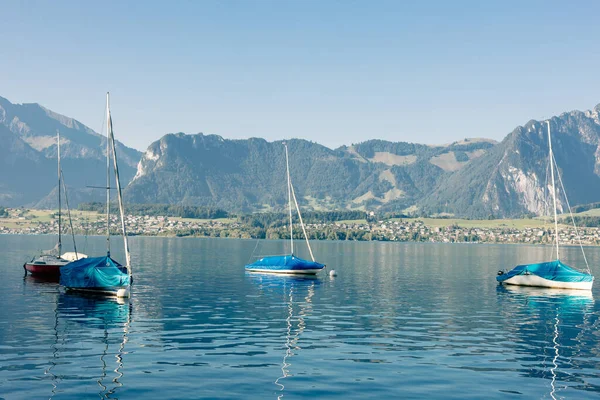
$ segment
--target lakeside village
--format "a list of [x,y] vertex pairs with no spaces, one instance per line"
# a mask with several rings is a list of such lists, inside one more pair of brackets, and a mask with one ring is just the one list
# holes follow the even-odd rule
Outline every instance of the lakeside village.
[[[460,243],[509,243],[542,244],[552,243],[554,227],[539,220],[522,220],[532,222],[531,227],[524,223],[521,228],[508,223],[515,220],[497,220],[507,222],[488,227],[465,227],[455,220],[447,220],[446,226],[443,219],[401,218],[378,219],[368,218],[361,220],[320,222],[306,223],[306,229],[310,239],[319,240],[340,240]],[[161,216],[127,215],[126,220],[128,235],[185,237],[289,239],[289,226],[283,222],[268,225],[254,219],[241,218],[199,219]],[[32,210],[6,208],[0,216],[0,234],[55,234],[58,230],[58,219],[53,211],[39,212]],[[73,229],[77,235],[104,235],[106,231],[106,221],[101,213],[91,212],[75,212],[72,217]],[[575,228],[559,225],[559,231],[561,244],[579,244],[578,234],[583,245],[600,245],[600,228],[594,227]],[[111,231],[118,235],[120,222],[114,214],[111,218]],[[68,222],[63,221],[63,232],[69,231]],[[295,237],[302,238],[302,232],[295,232]],[[471,223],[474,221],[460,220]]]

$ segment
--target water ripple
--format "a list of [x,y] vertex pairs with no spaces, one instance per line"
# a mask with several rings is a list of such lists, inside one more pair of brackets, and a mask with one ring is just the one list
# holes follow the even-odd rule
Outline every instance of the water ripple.
[[[505,398],[512,395],[527,398],[594,398],[600,393],[600,307],[590,295],[497,287],[493,276],[499,265],[526,262],[530,249],[525,246],[448,246],[444,245],[340,242],[315,243],[315,252],[340,273],[334,280],[325,275],[315,279],[246,274],[242,267],[255,245],[255,241],[133,238],[135,277],[132,300],[126,302],[66,295],[53,283],[23,279],[16,270],[17,258],[4,266],[0,304],[0,393],[7,398],[145,398],[280,398]],[[280,254],[285,242],[264,242],[265,250]],[[593,249],[590,259],[600,261],[600,249]]]

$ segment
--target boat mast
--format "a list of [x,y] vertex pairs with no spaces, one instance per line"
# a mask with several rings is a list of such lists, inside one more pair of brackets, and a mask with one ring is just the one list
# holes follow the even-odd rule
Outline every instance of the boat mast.
[[290,184],[293,198],[299,218],[299,219],[302,229],[306,242],[312,261],[315,262],[315,259],[309,242],[304,223],[303,222],[301,214],[292,184],[291,186]]
[[106,151],[107,163],[106,186],[106,229],[107,251],[107,256],[110,257],[110,193],[110,152],[109,127],[110,121],[109,98],[109,94],[107,93],[107,101],[106,105],[107,109],[107,142]]
[[288,189],[288,206],[289,212],[290,230],[290,234],[291,254],[293,255],[294,250],[293,241],[293,236],[292,213],[292,203],[291,205],[292,197],[292,191],[290,178],[289,161],[287,143],[283,142],[285,148],[286,162],[287,179]]
[[58,160],[57,164],[58,188],[58,256],[60,259],[62,252],[61,228],[61,172],[60,141],[60,133],[57,129],[57,156]]
[[557,259],[559,261],[559,236],[558,232],[557,209],[557,205],[555,185],[554,168],[554,158],[552,148],[550,128],[550,120],[547,121],[548,129],[549,153],[551,174],[552,192],[553,201],[554,205],[554,213],[555,235]]
[[[129,275],[131,275],[131,269],[130,254],[128,245],[128,241],[126,232],[125,219],[124,207],[120,182],[119,175],[118,165],[116,155],[116,149],[112,124],[112,119],[110,115],[110,109],[107,107],[108,121],[109,140],[112,150],[117,191],[120,215],[122,230],[124,241],[124,247],[126,259],[126,267],[128,271]],[[107,106],[108,104],[108,99],[109,93],[107,93]]]
[[64,190],[66,204],[68,213],[70,229],[73,242],[73,246],[76,258],[77,259],[79,259],[77,250],[76,245],[75,236],[72,221],[69,204],[68,200],[67,189],[66,185],[62,171],[61,170],[61,174],[62,186]]

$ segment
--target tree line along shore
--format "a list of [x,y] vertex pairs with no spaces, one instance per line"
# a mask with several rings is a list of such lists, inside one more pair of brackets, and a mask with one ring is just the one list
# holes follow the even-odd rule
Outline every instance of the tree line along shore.
[[[309,238],[313,240],[339,240],[462,243],[510,243],[547,244],[553,242],[554,225],[548,218],[541,218],[470,220],[466,219],[410,217],[392,213],[384,214],[366,213],[362,211],[348,211],[324,212],[307,212],[303,217]],[[126,224],[129,235],[187,237],[200,237],[262,239],[289,239],[289,216],[284,213],[259,213],[239,215],[232,215],[221,210],[209,209],[202,211],[180,208],[166,209],[162,207],[151,208],[144,206],[126,215]],[[58,210],[42,210],[0,207],[0,234],[56,234],[58,230]],[[73,231],[79,235],[103,235],[106,231],[105,210],[82,208],[71,212]],[[600,228],[596,226],[573,227],[562,218],[559,227],[561,243],[568,244],[600,245]],[[111,231],[117,234],[120,226],[116,215],[111,215]],[[70,225],[65,219],[69,217],[67,212],[63,212],[62,233],[70,232]],[[302,231],[296,231],[295,238],[302,239]],[[161,212],[172,215],[160,215]],[[195,217],[188,217],[191,212]]]

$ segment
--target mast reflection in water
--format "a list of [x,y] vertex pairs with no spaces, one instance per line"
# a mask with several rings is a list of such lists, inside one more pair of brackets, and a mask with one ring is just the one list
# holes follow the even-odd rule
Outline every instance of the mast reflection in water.
[[[72,378],[83,384],[88,381],[86,388],[78,386],[75,392],[81,394],[89,391],[89,382],[94,381],[100,389],[98,393],[100,398],[116,398],[117,391],[122,385],[124,359],[127,353],[125,349],[131,322],[131,303],[127,300],[96,296],[84,296],[77,294],[61,292],[56,282],[28,276],[24,279],[25,285],[36,288],[42,293],[50,297],[54,303],[54,320],[52,328],[53,340],[51,344],[52,354],[44,374],[51,382],[50,398],[54,398],[57,394],[64,396],[73,390]],[[81,374],[75,377],[69,372],[74,365],[80,365]],[[67,380],[71,381],[63,388],[60,383]]]
[[[600,303],[589,297],[534,289],[502,288],[489,276],[502,265],[534,261],[549,249],[533,246],[411,244],[338,241],[314,243],[325,260],[341,272],[335,279],[324,276],[316,280],[247,274],[241,267],[257,243],[251,240],[134,238],[140,253],[134,256],[140,268],[130,306],[105,299],[73,297],[60,294],[55,283],[40,283],[22,279],[23,249],[45,248],[52,237],[2,236],[0,246],[7,261],[0,269],[0,396],[10,400],[48,399],[74,400],[95,398],[224,399],[330,399],[361,400],[366,398],[455,399],[480,398],[501,400],[518,395],[522,398],[597,398],[600,393]],[[279,254],[283,241],[264,241],[265,253]],[[600,265],[600,247],[589,249],[591,265]],[[579,249],[565,248],[565,257],[578,261]],[[102,238],[90,238],[91,247],[105,248]],[[600,292],[597,287],[592,293],[596,299]]]
[[300,344],[300,338],[306,327],[306,320],[310,315],[313,309],[312,298],[320,281],[317,277],[312,276],[278,276],[266,274],[250,273],[246,273],[252,280],[258,284],[261,291],[267,291],[272,290],[281,292],[283,302],[286,306],[284,355],[281,365],[281,375],[273,382],[280,388],[276,393],[278,400],[284,397],[285,384],[284,379],[294,376],[291,370],[292,365],[291,358],[299,352],[302,348]]
[[[127,299],[119,299],[100,296],[83,296],[79,294],[61,294],[59,298],[58,317],[64,321],[64,335],[70,337],[72,329],[90,333],[87,337],[86,344],[92,347],[95,353],[100,346],[99,364],[102,370],[96,381],[100,389],[99,394],[100,398],[113,398],[116,390],[124,385],[120,381],[123,376],[123,360],[126,353],[125,348],[128,338],[129,328],[131,321],[131,302]],[[98,329],[104,332],[100,335],[93,331]]]
[[[594,300],[591,292],[578,290],[552,289],[512,286],[498,286],[498,294],[504,303],[511,304],[504,311],[517,313],[519,317],[505,320],[513,322],[507,330],[512,332],[511,341],[525,353],[520,360],[523,367],[520,371],[522,375],[537,378],[549,379],[549,396],[553,399],[561,398],[558,393],[563,389],[585,385],[584,381],[571,373],[572,369],[583,370],[591,366],[585,365],[587,357],[582,358],[580,353],[590,351],[590,345],[583,340],[592,331],[597,329],[598,319],[593,320],[593,310]],[[531,345],[536,342],[538,346]]]

